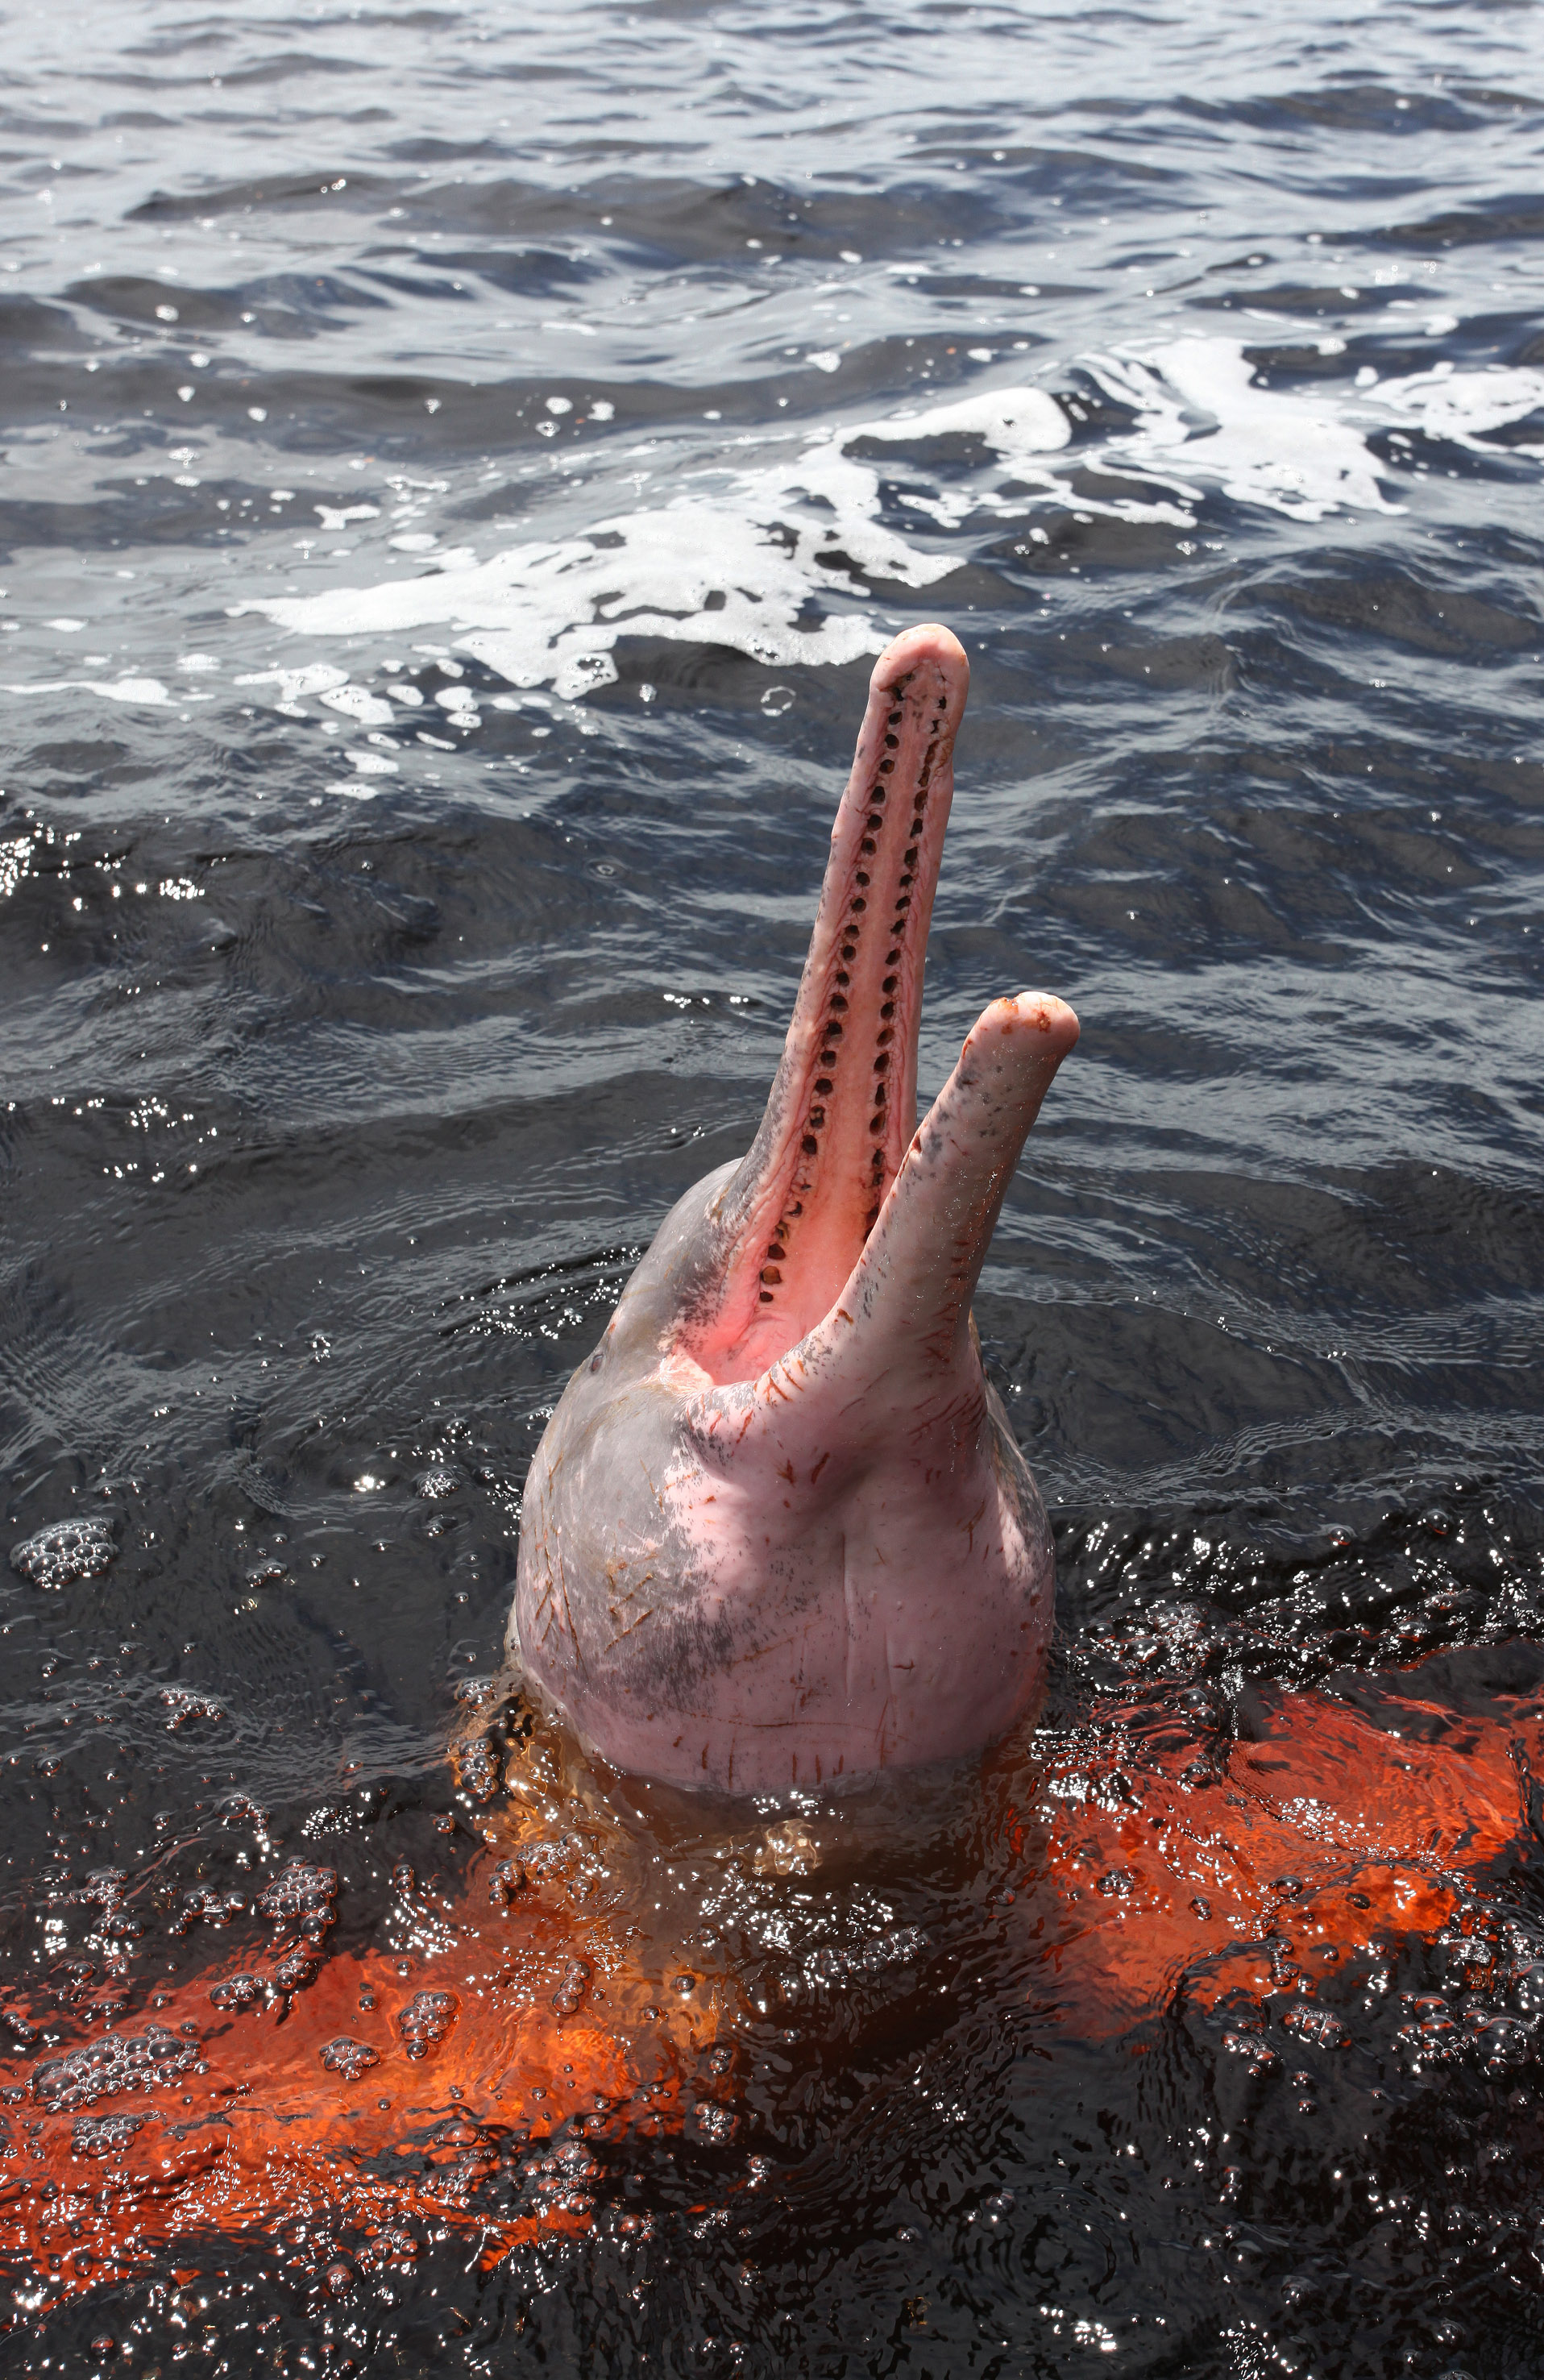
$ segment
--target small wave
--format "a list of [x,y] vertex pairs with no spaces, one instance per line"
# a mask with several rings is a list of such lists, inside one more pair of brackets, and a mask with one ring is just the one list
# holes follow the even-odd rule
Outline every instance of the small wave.
[[[1242,341],[1219,335],[1087,358],[1086,373],[1125,417],[1120,425],[1074,441],[1075,406],[1035,385],[1015,384],[933,408],[816,427],[797,452],[737,468],[724,461],[686,465],[683,488],[664,504],[611,515],[568,538],[518,542],[482,559],[468,546],[441,549],[415,574],[304,597],[252,597],[232,612],[259,612],[299,637],[387,635],[437,625],[508,683],[573,699],[617,678],[613,648],[628,635],[724,646],[767,666],[849,662],[881,648],[890,625],[844,595],[853,581],[921,590],[963,567],[970,555],[936,540],[984,512],[993,522],[1074,501],[1086,513],[1193,528],[1209,489],[1295,520],[1315,521],[1340,508],[1374,515],[1402,512],[1370,438],[1393,428],[1483,450],[1484,435],[1544,406],[1544,373],[1524,368],[1464,372],[1445,363],[1404,377],[1304,390],[1266,385]],[[272,674],[281,701],[330,673],[321,664]],[[962,441],[979,452],[945,480],[930,456]],[[928,543],[894,524],[906,514],[928,525]],[[1544,455],[1544,445],[1512,445],[1510,455]]]

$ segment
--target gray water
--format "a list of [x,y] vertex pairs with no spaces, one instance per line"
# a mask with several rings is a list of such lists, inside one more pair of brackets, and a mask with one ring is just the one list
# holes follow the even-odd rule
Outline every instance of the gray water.
[[[297,1830],[340,1776],[388,1779],[429,1824],[458,1689],[497,1665],[527,1463],[557,1392],[672,1199],[749,1139],[784,1029],[871,653],[911,619],[949,621],[975,671],[929,970],[921,1082],[930,1097],[987,998],[1027,983],[1070,998],[1084,1022],[1006,1208],[977,1309],[990,1362],[1058,1524],[1062,1575],[1053,1730],[1132,1682],[1118,1645],[1200,1609],[1225,1691],[1541,1633],[1540,890],[1541,34],[1538,8],[589,7],[202,11],[139,6],[6,13],[0,92],[0,945],[5,1023],[0,1434],[10,1539],[73,1516],[111,1522],[115,1560],[55,1589],[4,1576],[7,1971],[25,1976],[68,1938],[67,1893],[91,1864],[214,1874],[246,1807]],[[673,2245],[640,2280],[603,2245],[515,2276],[450,2331],[434,2260],[395,2308],[355,2311],[352,2353],[404,2368],[1078,2373],[1106,2353],[1142,2372],[1538,2372],[1538,2152],[1525,2115],[1452,2076],[1441,2131],[1423,2084],[1371,2155],[1387,2225],[1299,2180],[1234,2259],[1187,2144],[1206,2091],[1176,2067],[1156,2109],[1125,2051],[1005,2052],[1027,1986],[1015,1969],[929,2036],[967,2115],[876,2146],[908,2041],[869,2044],[860,2089],[832,2053],[766,2103],[783,2193],[748,2295],[729,2240]],[[8,2315],[10,2368],[96,2370],[112,2338],[139,2369],[182,2352],[146,2291]],[[210,2320],[212,2369],[311,2369],[306,2289],[235,2261]],[[1349,2095],[1302,2154],[1327,2174],[1369,2135]],[[414,1491],[434,1463],[461,1483],[443,1505]]]

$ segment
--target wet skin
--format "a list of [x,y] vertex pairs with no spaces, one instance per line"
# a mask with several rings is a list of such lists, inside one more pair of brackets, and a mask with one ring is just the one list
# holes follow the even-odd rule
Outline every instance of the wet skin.
[[1002,1735],[1039,1697],[1053,1613],[1053,1553],[1040,1497],[982,1368],[969,1303],[1021,1148],[1078,1023],[1050,995],[1023,993],[991,1003],[920,1128],[916,1125],[917,1043],[927,935],[952,794],[952,754],[969,681],[965,653],[946,628],[926,625],[899,637],[876,665],[784,1053],[752,1149],[693,1187],[670,1214],[629,1284],[596,1353],[571,1380],[535,1456],[526,1492],[510,1648],[591,1746],[619,1768],[683,1784],[762,1793],[956,1755]]

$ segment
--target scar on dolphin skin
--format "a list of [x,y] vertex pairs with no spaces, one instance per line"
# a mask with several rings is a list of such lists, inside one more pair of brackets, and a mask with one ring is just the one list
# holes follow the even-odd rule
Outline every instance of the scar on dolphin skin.
[[[875,666],[781,1062],[751,1149],[691,1189],[666,1220],[626,1287],[605,1336],[606,1365],[580,1366],[553,1413],[531,1468],[510,1628],[511,1651],[586,1741],[623,1771],[753,1794],[955,1755],[998,1737],[1038,1701],[1045,1670],[1054,1564],[1047,1516],[1001,1404],[984,1378],[969,1305],[1009,1181],[1041,1103],[1079,1028],[1070,1009],[1048,993],[993,1000],[967,1038],[958,1063],[918,1131],[917,1064],[924,963],[970,671],[947,628],[930,624],[899,636]],[[657,1625],[619,1635],[608,1605],[612,1565],[645,1525],[638,1475],[658,1482],[667,1521],[652,1596]],[[544,1625],[559,1576],[572,1634]],[[899,1672],[887,1648],[911,1648]]]

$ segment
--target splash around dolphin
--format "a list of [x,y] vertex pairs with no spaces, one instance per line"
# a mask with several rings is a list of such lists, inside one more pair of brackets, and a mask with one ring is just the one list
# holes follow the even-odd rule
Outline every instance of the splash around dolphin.
[[1008,1182],[1053,1075],[1079,1033],[1070,1007],[1038,992],[994,999],[971,1030],[950,1078],[918,1128],[915,1077],[924,957],[953,787],[952,755],[969,682],[966,653],[945,627],[925,625],[897,638],[877,662],[784,1053],[753,1147],[680,1199],[636,1270],[595,1353],[571,1379],[534,1456],[524,1504],[510,1649],[588,1743],[615,1767],[678,1784],[766,1794],[964,1754],[999,1736],[1039,1698],[1052,1622],[1053,1554],[1044,1508],[1001,1404],[984,1377],[970,1303]]

